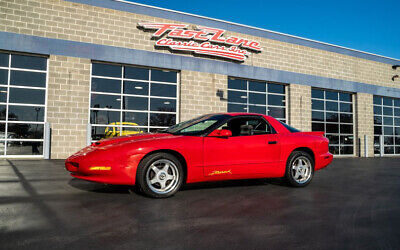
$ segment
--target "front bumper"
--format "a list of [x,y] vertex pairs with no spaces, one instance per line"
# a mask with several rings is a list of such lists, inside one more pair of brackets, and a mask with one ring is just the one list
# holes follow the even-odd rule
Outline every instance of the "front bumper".
[[143,155],[134,155],[129,157],[125,157],[110,155],[105,151],[101,152],[98,152],[94,149],[87,149],[85,148],[68,158],[65,162],[65,169],[70,172],[71,176],[84,180],[108,184],[125,185],[135,185],[136,171],[138,165]]

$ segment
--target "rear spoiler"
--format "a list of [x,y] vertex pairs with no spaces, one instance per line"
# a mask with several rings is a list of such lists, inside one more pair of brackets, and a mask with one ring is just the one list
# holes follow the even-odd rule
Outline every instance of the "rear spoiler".
[[300,132],[300,133],[308,135],[312,135],[317,136],[324,137],[325,132],[321,131],[314,131],[312,132]]

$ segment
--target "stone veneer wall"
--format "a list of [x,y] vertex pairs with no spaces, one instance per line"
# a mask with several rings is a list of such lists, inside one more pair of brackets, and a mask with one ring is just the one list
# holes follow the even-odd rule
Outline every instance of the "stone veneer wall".
[[355,138],[361,139],[359,144],[357,140],[357,146],[355,149],[358,154],[358,147],[360,147],[360,152],[362,157],[366,156],[365,155],[364,145],[365,145],[364,135],[367,135],[368,139],[368,144],[367,148],[369,157],[374,157],[374,146],[373,148],[374,140],[374,130],[373,99],[373,95],[364,93],[357,93],[355,96],[355,129],[356,133],[355,134]]
[[180,89],[180,121],[184,121],[206,113],[210,113],[227,112],[227,102],[216,96],[217,90],[223,90],[226,98],[227,92],[227,76],[223,75],[191,71],[187,71],[183,70],[180,75],[181,76]]
[[[0,31],[10,32],[52,38],[91,43],[166,53],[172,53],[168,50],[159,50],[154,47],[154,42],[151,38],[152,31],[146,32],[137,28],[137,22],[159,22],[180,23],[176,21],[92,6],[60,0],[1,0],[0,5]],[[263,49],[263,53],[252,54],[244,64],[254,66],[282,70],[358,82],[390,87],[398,87],[397,83],[391,81],[393,71],[389,65],[382,63],[345,55],[279,41],[236,33],[228,31],[225,36],[234,35],[259,41]],[[186,56],[193,56],[189,54],[179,54]]]
[[311,131],[311,87],[309,86],[294,84],[290,84],[288,87],[289,104],[288,119],[288,123],[292,126],[302,131]]
[[58,159],[66,158],[73,153],[86,146],[86,142],[88,118],[89,98],[90,74],[90,60],[86,59],[60,56],[55,56],[51,55],[49,59],[48,96],[47,120],[51,125],[52,130],[51,147],[51,158]]

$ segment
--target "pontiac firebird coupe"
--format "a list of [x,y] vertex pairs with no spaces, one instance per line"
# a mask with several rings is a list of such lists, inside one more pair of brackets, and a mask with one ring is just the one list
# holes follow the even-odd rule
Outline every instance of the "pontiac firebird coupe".
[[310,183],[316,170],[326,167],[332,160],[333,156],[328,151],[329,140],[323,136],[323,132],[301,132],[269,116],[247,113],[224,113],[205,115],[176,125],[154,134],[141,134],[125,136],[101,140],[81,150],[68,158],[64,164],[73,177],[91,181],[110,184],[135,185],[146,195],[157,198],[169,197],[176,193],[183,183],[188,183],[234,179],[285,177],[288,183],[296,187],[304,187]]

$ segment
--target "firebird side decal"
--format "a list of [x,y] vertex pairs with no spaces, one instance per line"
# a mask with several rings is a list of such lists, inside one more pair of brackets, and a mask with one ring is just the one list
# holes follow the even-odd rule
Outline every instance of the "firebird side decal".
[[231,170],[221,171],[216,170],[212,172],[208,175],[211,176],[215,175],[228,174],[232,174]]

